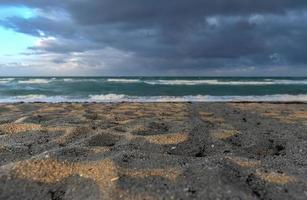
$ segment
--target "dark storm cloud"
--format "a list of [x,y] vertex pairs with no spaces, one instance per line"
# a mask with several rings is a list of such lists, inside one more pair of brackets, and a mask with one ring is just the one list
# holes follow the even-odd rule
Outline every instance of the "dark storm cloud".
[[[253,66],[257,69],[276,65],[303,66],[307,63],[307,49],[305,45],[307,41],[307,28],[304,24],[307,20],[307,0],[301,0],[206,0],[172,0],[168,1],[162,0],[151,1],[147,0],[90,0],[44,1],[40,0],[24,1],[13,0],[9,1],[3,0],[0,5],[21,5],[38,9],[47,16],[39,15],[33,18],[27,19],[14,17],[1,21],[1,25],[16,31],[40,37],[43,31],[45,37],[54,37],[58,40],[44,41],[43,45],[30,47],[31,50],[40,52],[66,54],[111,48],[133,54],[128,67],[137,68],[146,67],[151,70],[157,71],[183,69],[197,70],[209,68],[218,69]],[[65,14],[68,18],[62,19],[61,14]]]
[[154,1],[146,0],[135,0],[131,1],[115,0],[92,1],[80,0],[75,1],[71,1],[67,5],[70,10],[72,15],[80,22],[86,24],[95,24],[121,22],[129,22],[136,23],[144,21],[153,23],[167,21],[186,21],[198,19],[210,15],[243,15],[267,13],[284,13],[289,10],[299,8],[301,9],[306,7],[306,1],[302,0],[256,0],[214,0],[193,0],[189,1],[183,0],[169,0],[171,1],[159,0]]
[[31,0],[27,1],[17,0],[1,0],[1,5],[24,5],[37,8],[61,8],[66,9],[73,14],[82,22],[99,24],[103,22],[129,20],[136,20],[153,18],[157,17],[182,18],[180,19],[194,18],[198,16],[219,14],[224,15],[229,15],[258,13],[281,13],[289,10],[298,8],[302,9],[306,7],[306,1],[302,0],[238,0],[217,0],[213,1],[209,0],[192,0],[188,1],[184,0],[171,0],[167,1],[163,0],[158,0],[154,1],[150,0],[132,0],[128,1],[122,0],[54,0]]

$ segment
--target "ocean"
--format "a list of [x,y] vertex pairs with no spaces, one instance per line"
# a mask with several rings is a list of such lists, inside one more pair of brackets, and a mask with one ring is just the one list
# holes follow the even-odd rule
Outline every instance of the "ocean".
[[124,102],[186,102],[190,101],[201,102],[220,102],[243,101],[280,101],[287,102],[292,101],[307,102],[307,78],[269,77],[205,77],[0,77],[0,103],[23,102]]

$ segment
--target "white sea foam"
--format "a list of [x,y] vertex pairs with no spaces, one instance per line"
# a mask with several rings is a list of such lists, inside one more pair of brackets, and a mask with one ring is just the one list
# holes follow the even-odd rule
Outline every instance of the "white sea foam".
[[0,99],[0,103],[8,103],[25,102],[29,103],[34,102],[47,102],[51,103],[68,102],[84,102],[82,101],[77,99],[71,100],[68,98],[64,96],[55,96],[37,95],[20,95],[22,96],[6,97]]
[[89,95],[88,98],[76,98],[69,96],[57,96],[35,95],[27,95],[11,97],[5,97],[0,99],[0,103],[30,102],[49,102],[53,103],[66,102],[240,102],[244,101],[249,102],[302,102],[307,102],[307,95],[275,95],[253,96],[214,96],[206,95],[184,96],[131,96],[120,94],[104,94],[102,95]]
[[0,99],[0,102],[4,103],[13,102],[60,102],[191,102],[238,102],[242,101],[253,102],[259,101],[270,102],[307,102],[307,95],[276,95],[254,96],[214,96],[206,95],[184,96],[178,96],[180,97],[172,96],[130,96],[118,94],[107,94],[105,95],[91,95],[87,98],[82,98],[78,99],[66,96],[56,96],[34,95],[17,96],[13,97]]
[[13,98],[18,101],[19,100],[23,101],[24,100],[28,102],[33,102],[43,100],[49,98],[45,95],[24,95],[20,96],[17,96]]
[[125,83],[137,83],[142,81],[139,79],[107,79],[108,82],[112,82]]
[[130,97],[125,95],[111,94],[107,94],[105,95],[89,95],[89,101],[107,102],[120,101],[127,101],[125,100],[132,98]]
[[51,79],[35,79],[23,80],[19,80],[18,83],[21,84],[47,84],[57,79],[53,78]]
[[258,101],[271,102],[307,102],[307,95],[275,95],[253,96],[214,96],[206,95],[184,96],[178,96],[180,97],[174,96],[129,96],[123,95],[109,94],[107,95],[91,95],[88,101],[101,102],[123,102],[121,101],[128,102],[191,102],[239,102],[243,101],[254,102]]

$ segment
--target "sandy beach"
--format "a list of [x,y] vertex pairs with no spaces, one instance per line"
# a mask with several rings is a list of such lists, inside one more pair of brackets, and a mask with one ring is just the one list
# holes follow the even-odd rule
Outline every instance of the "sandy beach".
[[303,199],[307,199],[307,104],[249,103],[84,103],[63,103],[59,104],[39,103],[20,103],[16,104],[0,104],[0,199],[147,199]]

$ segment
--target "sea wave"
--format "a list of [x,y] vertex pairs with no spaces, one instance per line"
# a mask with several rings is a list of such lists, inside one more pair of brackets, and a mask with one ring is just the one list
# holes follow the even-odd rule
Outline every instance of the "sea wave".
[[147,80],[149,81],[144,81],[144,83],[152,85],[192,85],[209,84],[214,84],[218,83],[218,80]]
[[0,84],[6,84],[10,82],[11,81],[1,80],[0,79]]
[[70,83],[77,82],[90,82],[97,81],[97,79],[93,79],[83,78],[63,78],[62,81],[67,82],[72,82]]
[[14,78],[0,78],[0,84],[6,84],[11,82],[15,80]]
[[71,96],[57,96],[35,95],[28,95],[11,97],[1,98],[0,103],[5,103],[28,102],[49,102],[53,103],[68,102],[131,102],[307,102],[307,95],[274,95],[252,96],[213,96],[209,95],[179,96],[132,96],[121,94],[103,94],[101,95],[90,95],[86,98],[75,98]]
[[75,79],[69,78],[64,78],[63,81],[66,82],[75,82]]
[[21,84],[47,84],[57,79],[55,78],[51,78],[53,79],[35,79],[23,80],[19,80],[18,83]]
[[7,81],[12,81],[16,79],[14,78],[0,78],[0,80]]
[[[208,79],[190,79],[192,80],[184,79],[176,79],[172,80],[162,79],[155,80],[147,79],[120,78],[110,78],[106,79],[92,78],[45,78],[47,79],[41,78],[31,78],[33,79],[23,80],[25,79],[20,80],[16,79],[19,84],[46,84],[50,83],[54,81],[61,81],[74,83],[75,82],[96,82],[101,80],[112,83],[126,84],[133,83],[141,83],[151,85],[163,85],[176,86],[185,85],[189,86],[200,85],[231,85],[235,86],[246,85],[254,86],[269,85],[307,85],[307,79],[300,79],[292,80],[288,79],[281,80],[283,79],[272,79],[250,80],[230,80]],[[0,84],[5,84],[11,82],[15,80],[14,78],[0,78]]]
[[307,80],[276,80],[266,79],[268,80],[260,81],[248,81],[250,80],[242,81],[232,81],[212,80],[152,80],[144,81],[144,83],[152,85],[303,85],[307,84]]
[[139,79],[107,79],[108,82],[112,82],[125,83],[137,83],[142,81]]

